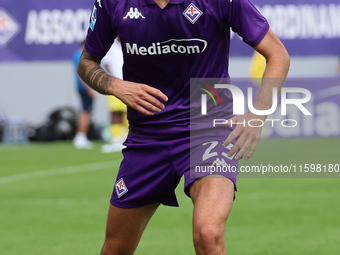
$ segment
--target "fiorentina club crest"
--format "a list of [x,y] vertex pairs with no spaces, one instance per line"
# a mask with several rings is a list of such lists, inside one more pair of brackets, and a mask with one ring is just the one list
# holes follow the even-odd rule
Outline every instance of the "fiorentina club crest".
[[128,190],[124,182],[123,178],[120,179],[116,182],[115,187],[118,198],[122,196],[123,195],[128,192]]
[[183,13],[184,17],[185,16],[193,25],[203,13],[202,11],[198,9],[195,5],[191,3],[186,9]]

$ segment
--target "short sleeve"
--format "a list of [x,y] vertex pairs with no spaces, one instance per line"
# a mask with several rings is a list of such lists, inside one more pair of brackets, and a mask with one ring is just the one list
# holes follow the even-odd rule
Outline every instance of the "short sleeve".
[[118,1],[110,0],[105,0],[97,1],[94,4],[90,18],[89,27],[87,34],[85,45],[86,51],[92,56],[101,59],[105,56],[117,36],[113,28],[112,19],[113,21],[114,12],[111,11],[115,9],[115,2]]
[[244,42],[248,44],[253,47],[259,44],[264,37],[267,33],[269,29],[269,25],[267,21],[263,16],[249,0],[226,0],[224,1],[230,1],[228,8],[227,15],[227,21],[232,30],[242,37]]

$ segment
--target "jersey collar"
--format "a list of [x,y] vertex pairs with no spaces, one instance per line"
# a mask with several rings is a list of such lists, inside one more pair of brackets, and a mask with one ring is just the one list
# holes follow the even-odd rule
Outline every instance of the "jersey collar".
[[[153,0],[144,0],[144,4],[142,5],[156,5],[155,1]],[[171,1],[167,4],[180,4],[184,2],[184,0],[169,0]]]

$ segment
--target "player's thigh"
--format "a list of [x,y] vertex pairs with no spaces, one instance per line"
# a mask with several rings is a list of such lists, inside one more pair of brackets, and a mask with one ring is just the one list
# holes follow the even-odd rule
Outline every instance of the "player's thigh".
[[135,208],[121,208],[114,206],[111,203],[110,206],[107,220],[106,233],[106,237],[104,246],[108,249],[116,249],[118,246],[120,250],[125,251],[134,251],[136,248],[144,230],[149,221],[159,205],[159,203],[155,203]]
[[191,185],[190,190],[190,195],[194,204],[194,213],[193,217],[194,223],[194,227],[199,227],[206,224],[219,225],[224,229],[224,225],[226,221],[231,210],[234,198],[235,186],[233,181],[228,178],[221,176],[211,176],[203,178],[197,180]]

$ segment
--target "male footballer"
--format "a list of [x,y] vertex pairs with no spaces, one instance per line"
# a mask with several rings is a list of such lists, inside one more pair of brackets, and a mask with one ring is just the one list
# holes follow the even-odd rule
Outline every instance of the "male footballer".
[[[243,41],[266,58],[266,68],[263,76],[261,88],[254,103],[254,108],[260,110],[270,109],[272,102],[272,89],[282,87],[289,68],[289,56],[284,46],[271,30],[267,21],[257,10],[249,0],[96,0],[92,13],[85,45],[78,67],[78,73],[87,84],[100,93],[117,97],[128,106],[129,133],[124,145],[123,158],[113,190],[107,221],[106,238],[100,254],[133,254],[150,219],[160,204],[171,206],[178,206],[175,189],[183,175],[185,182],[184,191],[193,202],[193,238],[196,254],[226,254],[225,235],[226,222],[232,207],[236,186],[236,176],[220,173],[218,178],[196,177],[191,174],[190,158],[194,153],[195,164],[211,165],[218,160],[226,165],[236,167],[240,158],[248,159],[253,155],[260,137],[261,127],[254,127],[238,125],[233,128],[229,126],[212,130],[200,129],[201,125],[196,125],[193,133],[190,129],[190,78],[229,78],[228,67],[230,40],[230,28],[242,37]],[[117,36],[121,39],[124,60],[123,80],[113,77],[104,71],[100,63]],[[213,114],[227,116],[237,123],[251,119],[265,120],[266,116],[257,116],[250,112],[232,117],[232,98],[228,90],[220,90],[219,95],[224,99],[223,106]],[[189,142],[192,135],[194,143]]]

